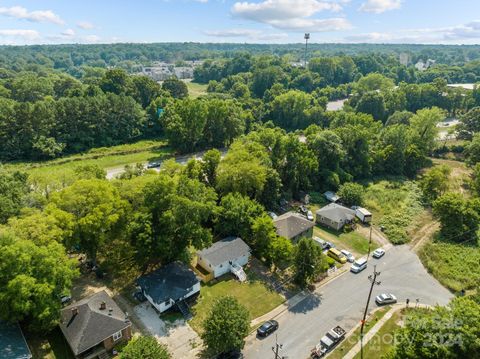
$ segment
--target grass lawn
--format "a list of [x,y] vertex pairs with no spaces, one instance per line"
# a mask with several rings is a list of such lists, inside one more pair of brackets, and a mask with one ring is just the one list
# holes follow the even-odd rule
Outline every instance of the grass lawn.
[[[344,249],[348,250],[353,254],[357,256],[362,256],[368,253],[368,238],[366,238],[361,234],[355,231],[345,233],[336,231],[322,227],[316,226],[314,228],[314,235],[319,237],[330,242],[334,243],[339,250]],[[377,243],[372,240],[371,249],[372,251],[378,247]]]
[[207,84],[201,84],[190,81],[186,81],[187,86],[190,97],[195,98],[197,98],[207,93]]
[[25,335],[34,359],[74,359],[74,357],[69,346],[59,328],[56,328],[45,336],[26,332]]
[[241,283],[233,279],[228,274],[224,279],[214,284],[210,283],[203,285],[197,302],[193,307],[194,318],[189,322],[193,329],[200,333],[202,323],[209,313],[211,308],[216,300],[224,296],[233,296],[249,310],[251,320],[269,312],[285,301],[284,298],[275,292],[270,290],[260,281]]
[[427,269],[433,276],[439,280],[441,284],[453,291],[458,292],[463,289],[470,290],[478,287],[478,283],[480,283],[480,246],[474,242],[460,244],[438,240],[432,242],[428,242],[420,249],[419,254],[420,258]]
[[[340,359],[344,357],[356,344],[360,339],[360,327],[359,327],[337,347],[335,349],[329,356],[330,359]],[[373,313],[371,317],[367,318],[364,329],[365,335],[376,323],[376,322],[382,318],[390,308],[390,306],[385,306],[378,310]],[[373,357],[365,356],[367,358],[377,358]]]
[[92,149],[84,153],[69,156],[49,161],[37,162],[22,162],[4,165],[6,169],[24,171],[29,174],[29,178],[30,182],[39,186],[46,186],[56,182],[67,184],[74,181],[74,170],[77,166],[94,164],[104,169],[119,167],[129,164],[134,164],[140,162],[145,162],[164,158],[171,154],[171,150],[167,146],[166,140],[144,140],[135,143],[109,147]]

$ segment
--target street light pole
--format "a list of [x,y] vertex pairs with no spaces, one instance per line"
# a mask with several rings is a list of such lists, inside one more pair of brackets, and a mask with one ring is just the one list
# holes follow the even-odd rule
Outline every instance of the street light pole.
[[372,231],[373,223],[370,223],[370,227],[369,240],[368,250],[367,257],[367,262],[368,262],[371,250],[372,233]]
[[279,354],[279,349],[282,349],[283,344],[278,344],[278,335],[276,335],[276,343],[275,347],[272,347],[272,350],[275,356],[274,359],[284,359],[284,357],[281,357]]
[[305,33],[304,40],[305,38],[305,47],[304,62],[304,66],[306,69],[307,65],[307,53],[308,45],[308,41],[310,38],[310,33]]
[[370,280],[371,284],[371,285],[366,305],[363,317],[361,324],[360,340],[361,344],[361,352],[360,350],[361,355],[361,359],[363,359],[363,345],[364,331],[364,327],[368,310],[370,300],[374,285],[380,285],[381,281],[376,281],[377,275],[378,277],[381,273],[376,271],[376,266],[374,266],[374,274],[369,276],[368,279]]

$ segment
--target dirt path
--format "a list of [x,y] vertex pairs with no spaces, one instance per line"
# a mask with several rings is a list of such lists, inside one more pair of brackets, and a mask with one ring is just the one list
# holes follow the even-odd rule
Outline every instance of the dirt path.
[[411,243],[410,243],[412,251],[417,252],[425,242],[426,241],[431,239],[436,231],[438,231],[440,227],[438,222],[434,221],[436,222],[432,222],[428,223],[419,229],[416,234]]

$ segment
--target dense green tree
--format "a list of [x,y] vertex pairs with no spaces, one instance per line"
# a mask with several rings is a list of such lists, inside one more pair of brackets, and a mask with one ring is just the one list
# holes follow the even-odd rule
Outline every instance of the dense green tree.
[[471,298],[467,297],[459,297],[452,300],[447,307],[437,306],[430,310],[421,310],[412,312],[407,315],[404,326],[395,333],[395,345],[385,358],[389,359],[446,358],[459,359],[480,357],[480,344],[478,339],[480,335],[480,305]]
[[13,322],[24,321],[33,329],[43,331],[53,329],[58,323],[61,308],[60,297],[69,292],[73,280],[78,274],[76,267],[76,260],[68,258],[62,245],[52,240],[44,245],[38,245],[27,239],[20,239],[4,233],[0,233],[0,270],[2,274],[0,278],[0,319]]
[[[260,216],[264,211],[263,207],[258,202],[240,194],[235,192],[228,194],[221,199],[216,228],[217,232],[224,236],[239,236],[245,240],[248,243],[254,246],[257,239],[252,235],[252,226],[256,218]],[[259,247],[257,251],[262,252],[262,248]]]
[[342,203],[348,206],[361,206],[363,205],[365,190],[363,186],[357,183],[349,182],[350,183],[345,183],[340,186],[338,192],[337,191],[338,196],[342,199]]
[[30,191],[27,181],[28,176],[24,173],[16,171],[11,173],[0,167],[0,224],[6,222],[11,217],[19,214],[21,208],[26,205],[27,196]]
[[309,62],[308,66],[311,71],[318,74],[325,82],[325,84],[331,84],[335,81],[336,65],[334,59],[325,57],[323,58],[312,58]]
[[242,134],[246,128],[242,116],[242,110],[236,103],[230,100],[212,99],[206,102],[206,111],[207,111],[205,127],[203,133],[203,140],[207,146],[218,147],[222,147],[230,145],[234,138]]
[[87,165],[82,165],[75,167],[74,171],[76,179],[105,179],[107,174],[105,170],[96,164],[85,164]]
[[23,73],[15,77],[12,82],[10,86],[11,93],[13,99],[22,102],[32,102],[44,99],[47,96],[54,96],[54,89],[52,81],[48,77],[38,76],[33,73],[29,72],[27,73]]
[[269,266],[274,262],[272,254],[270,251],[271,247],[271,243],[274,241],[277,236],[276,231],[272,218],[265,213],[255,216],[257,217],[252,216],[250,219],[251,227],[251,244],[255,252],[259,258],[264,258]]
[[384,76],[378,73],[371,73],[366,76],[362,77],[358,82],[356,87],[359,92],[363,93],[373,91],[385,91],[394,87],[394,83],[391,79]]
[[155,337],[149,336],[141,336],[132,339],[120,352],[120,359],[170,359],[171,357],[170,353],[165,345],[159,343]]
[[253,72],[252,81],[252,90],[253,94],[259,98],[262,98],[264,95],[266,90],[270,89],[273,85],[277,84],[283,84],[285,81],[285,75],[280,67],[276,66],[269,66],[269,67],[258,69]]
[[386,119],[387,110],[386,109],[384,96],[380,93],[374,91],[372,92],[368,92],[362,95],[357,104],[355,108],[356,111],[372,115],[373,118],[380,121],[385,121]]
[[433,168],[426,172],[422,177],[420,182],[420,186],[427,201],[432,202],[442,195],[446,193],[449,187],[449,177],[451,173],[451,168],[445,165],[441,165]]
[[188,97],[188,88],[186,84],[182,81],[175,77],[171,77],[163,82],[162,87],[162,89],[169,92],[173,98],[180,99]]
[[74,230],[72,238],[72,243],[67,243],[71,246],[75,245],[87,253],[90,258],[95,261],[99,249],[107,242],[113,239],[119,232],[124,224],[128,203],[121,198],[116,188],[109,182],[103,180],[93,179],[88,180],[79,180],[72,185],[59,192],[55,193],[51,196],[51,203],[60,209],[73,215],[74,219]]
[[106,71],[103,77],[100,82],[100,88],[105,92],[109,92],[113,93],[117,95],[126,94],[130,92],[132,88],[132,80],[128,75],[125,70],[117,68],[115,69],[111,69]]
[[464,150],[467,165],[472,166],[473,166],[480,162],[480,134],[475,134],[473,137],[472,141],[465,146],[465,152]]
[[478,163],[473,167],[472,171],[471,188],[475,196],[480,197],[480,163]]
[[216,175],[217,169],[221,159],[221,153],[218,149],[213,149],[206,152],[205,153],[202,159],[202,170],[206,181],[210,186],[215,187],[216,185]]
[[411,143],[417,146],[422,151],[424,155],[429,155],[434,148],[437,134],[437,130],[436,125],[445,118],[445,114],[441,109],[433,107],[435,108],[428,108],[420,110],[412,117],[410,119],[410,127]]
[[295,90],[290,91],[275,97],[271,104],[271,110],[268,116],[276,125],[286,129],[302,129],[310,125],[308,116],[306,111],[312,104],[313,100],[312,96],[301,91]]
[[242,305],[233,297],[228,296],[216,300],[207,318],[203,323],[203,332],[201,336],[205,344],[210,351],[215,354],[229,351],[242,349],[245,343],[244,339],[248,334],[250,327],[249,313],[246,308]]
[[148,77],[144,76],[133,76],[132,79],[132,95],[140,105],[141,104],[144,109],[155,99],[162,95],[162,90],[159,84],[153,80]]
[[322,271],[326,270],[326,261],[321,249],[318,245],[314,243],[312,239],[308,238],[301,238],[297,244],[295,250],[294,258],[295,280],[302,288],[306,288],[309,284],[313,282]]
[[443,238],[454,241],[459,242],[471,239],[475,236],[480,224],[480,206],[477,199],[466,199],[463,195],[455,193],[447,193],[437,198],[433,203],[433,212],[436,218],[440,221],[441,229],[441,234]]

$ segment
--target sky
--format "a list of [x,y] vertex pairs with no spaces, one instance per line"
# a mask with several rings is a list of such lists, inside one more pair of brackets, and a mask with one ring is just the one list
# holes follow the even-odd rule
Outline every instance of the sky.
[[27,44],[92,43],[136,42],[140,43],[163,42],[185,42],[294,43],[303,42],[304,33],[309,32],[313,43],[337,42],[342,43],[418,43],[441,44],[480,44],[480,0],[240,0],[64,0],[0,0],[0,44],[22,45]]

